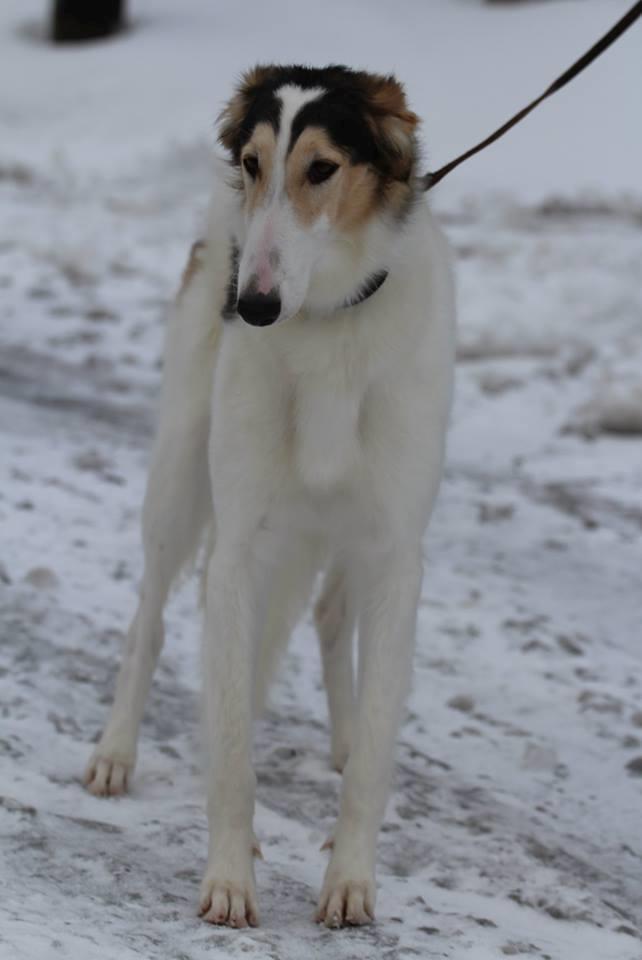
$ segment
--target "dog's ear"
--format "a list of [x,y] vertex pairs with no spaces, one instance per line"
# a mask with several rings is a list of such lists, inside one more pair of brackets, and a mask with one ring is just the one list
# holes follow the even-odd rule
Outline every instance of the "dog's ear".
[[242,129],[255,95],[259,89],[269,78],[273,68],[265,65],[258,65],[243,74],[234,95],[227,103],[219,115],[218,122],[219,133],[218,138],[220,143],[238,160],[238,147],[241,137]]
[[417,156],[417,149],[415,131],[419,121],[417,115],[408,108],[404,89],[394,76],[367,75],[365,91],[366,95],[369,123],[373,132],[384,163],[384,170],[393,180],[407,181],[413,171]]

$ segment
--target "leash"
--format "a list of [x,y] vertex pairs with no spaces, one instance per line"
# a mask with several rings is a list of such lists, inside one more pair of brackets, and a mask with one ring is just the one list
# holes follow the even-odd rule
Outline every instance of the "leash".
[[428,191],[458,166],[496,141],[522,120],[543,101],[558,91],[573,79],[598,57],[628,29],[642,14],[642,0],[638,1],[616,24],[581,57],[559,77],[538,97],[517,113],[485,139],[434,172],[427,173],[419,179],[423,191]]

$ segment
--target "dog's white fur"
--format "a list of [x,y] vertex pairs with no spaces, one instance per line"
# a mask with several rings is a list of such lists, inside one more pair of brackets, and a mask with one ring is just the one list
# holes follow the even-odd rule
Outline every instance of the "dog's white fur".
[[[384,812],[393,760],[393,747],[410,678],[422,567],[422,541],[440,481],[453,368],[454,312],[449,252],[423,198],[401,226],[378,215],[358,246],[325,238],[325,269],[312,257],[309,268],[311,299],[297,316],[264,329],[219,321],[228,283],[230,235],[236,233],[248,261],[252,256],[236,193],[218,172],[202,263],[180,298],[168,328],[160,418],[143,513],[145,568],[138,609],[131,627],[109,722],[89,765],[85,780],[94,793],[121,793],[133,767],[143,706],[163,638],[162,611],[170,586],[208,526],[211,530],[205,593],[204,665],[207,742],[210,759],[208,810],[211,842],[200,904],[207,920],[239,926],[258,921],[253,865],[255,776],[251,764],[252,717],[262,702],[273,665],[307,604],[318,571],[326,571],[316,616],[329,703],[333,765],[344,772],[341,804],[317,915],[330,926],[366,922],[374,914],[376,837]],[[381,264],[389,269],[388,279],[375,295],[356,307],[328,311],[327,302],[336,303]],[[284,231],[280,258],[296,273],[301,260]],[[354,695],[351,641],[358,623],[358,676]],[[314,237],[307,237],[305,251],[315,250]]]

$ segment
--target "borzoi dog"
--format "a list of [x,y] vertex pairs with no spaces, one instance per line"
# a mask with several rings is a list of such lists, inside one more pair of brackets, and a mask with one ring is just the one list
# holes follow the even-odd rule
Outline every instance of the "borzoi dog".
[[[392,773],[394,745],[409,684],[422,571],[422,540],[439,486],[451,394],[454,345],[454,306],[449,252],[417,183],[416,117],[396,79],[338,67],[260,66],[247,73],[220,117],[220,139],[230,161],[217,172],[206,238],[194,245],[167,334],[160,417],[143,512],[145,566],[138,608],[131,626],[109,721],[84,778],[91,793],[113,795],[125,791],[134,765],[143,706],[163,639],[163,608],[171,585],[207,530],[204,650],[205,719],[209,760],[208,787],[209,853],[201,894],[201,913],[208,922],[240,927],[259,922],[253,860],[258,848],[254,833],[255,776],[251,761],[252,725],[286,641],[308,603],[319,572],[325,576],[315,614],[330,715],[332,765],[343,772],[340,806],[316,917],[330,927],[367,923],[374,917],[376,844]],[[358,632],[358,671],[353,679],[352,639]]]

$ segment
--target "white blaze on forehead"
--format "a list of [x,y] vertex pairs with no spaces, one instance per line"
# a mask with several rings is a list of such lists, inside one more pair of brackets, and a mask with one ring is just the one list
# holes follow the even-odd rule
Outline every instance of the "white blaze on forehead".
[[[303,89],[294,85],[285,85],[274,92],[281,103],[281,112],[272,165],[271,178],[262,204],[254,212],[239,271],[239,284],[241,289],[250,278],[255,278],[257,291],[265,296],[279,285],[283,288],[283,262],[297,260],[300,237],[296,230],[294,216],[285,191],[285,171],[294,119],[305,104],[317,99],[325,93],[322,87]],[[295,273],[301,279],[301,268],[294,270],[291,265],[289,273]],[[285,289],[282,289],[282,298],[285,305],[287,298]],[[275,270],[275,262],[281,264],[281,271]]]
[[304,89],[294,85],[286,85],[276,90],[275,95],[282,104],[273,170],[273,182],[272,187],[275,192],[280,192],[285,178],[285,166],[294,118],[305,104],[319,98],[326,92],[320,87]]

